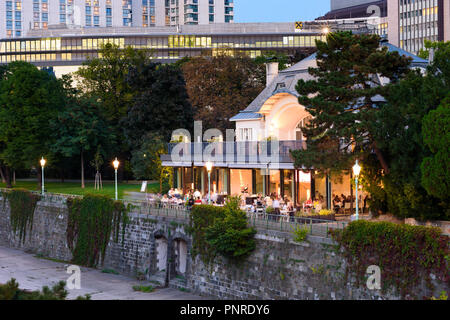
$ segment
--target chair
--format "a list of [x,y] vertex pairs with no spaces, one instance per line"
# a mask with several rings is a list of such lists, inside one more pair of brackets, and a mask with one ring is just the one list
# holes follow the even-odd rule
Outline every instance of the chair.
[[344,214],[345,214],[349,213],[350,215],[351,211],[350,202],[345,202],[344,209]]

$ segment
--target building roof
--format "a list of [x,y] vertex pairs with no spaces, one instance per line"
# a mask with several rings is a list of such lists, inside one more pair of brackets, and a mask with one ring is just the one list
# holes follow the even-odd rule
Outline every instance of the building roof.
[[404,55],[412,58],[411,66],[414,67],[419,67],[426,68],[429,62],[425,59],[419,57],[413,54],[393,45],[387,42],[382,42],[381,46],[385,46],[388,48],[389,52],[397,51],[400,55]]
[[[237,115],[230,119],[230,121],[247,120],[258,120],[263,116],[259,113],[264,105],[268,103],[275,103],[270,99],[275,100],[280,98],[282,93],[292,95],[297,97],[298,95],[296,88],[297,84],[300,79],[306,80],[312,80],[313,78],[308,72],[308,67],[317,67],[316,54],[314,53],[289,68],[279,72],[278,76],[258,95],[256,99],[251,102],[249,106]],[[428,61],[386,42],[383,42],[381,46],[387,46],[390,52],[397,51],[400,55],[404,55],[413,58],[411,65],[413,67],[421,67],[425,68],[428,64]]]

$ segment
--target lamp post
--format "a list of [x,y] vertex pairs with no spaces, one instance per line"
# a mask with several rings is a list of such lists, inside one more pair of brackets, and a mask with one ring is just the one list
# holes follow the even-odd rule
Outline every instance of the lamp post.
[[352,169],[353,169],[353,173],[355,177],[355,181],[356,197],[356,209],[355,220],[358,220],[359,216],[359,212],[358,197],[358,178],[361,170],[361,166],[359,166],[358,161],[357,159],[356,162]]
[[118,200],[118,194],[117,177],[117,171],[120,163],[117,159],[117,156],[113,162],[113,164],[115,171],[115,200]]
[[211,185],[210,178],[213,165],[211,162],[207,162],[206,164],[206,168],[208,173],[208,204],[211,204]]
[[40,161],[40,163],[42,170],[42,195],[44,195],[44,189],[45,191],[44,184],[44,169],[46,162],[46,160],[42,157]]

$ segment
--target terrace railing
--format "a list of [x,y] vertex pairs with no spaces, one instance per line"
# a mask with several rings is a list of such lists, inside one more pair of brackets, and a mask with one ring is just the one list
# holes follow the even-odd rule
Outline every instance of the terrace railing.
[[184,162],[194,161],[199,162],[207,160],[208,161],[228,163],[231,162],[274,162],[273,159],[278,159],[277,163],[294,162],[290,156],[290,150],[300,150],[306,148],[306,141],[288,140],[290,141],[252,141],[230,142],[205,142],[183,143],[168,143],[168,154],[160,157],[165,161],[175,160],[173,156],[175,156]]

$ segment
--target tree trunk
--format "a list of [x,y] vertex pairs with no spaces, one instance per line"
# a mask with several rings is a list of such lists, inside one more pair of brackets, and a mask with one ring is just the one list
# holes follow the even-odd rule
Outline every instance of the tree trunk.
[[4,175],[5,173],[5,177],[6,187],[8,188],[12,188],[11,179],[10,168],[7,166],[4,167],[5,170]]
[[0,174],[2,183],[6,183],[6,180],[3,172],[3,168],[1,165],[0,167]]
[[384,173],[387,174],[389,173],[389,167],[380,149],[376,146],[376,142],[374,142],[372,146],[379,161],[381,165],[384,170]]
[[64,175],[64,168],[60,168],[60,175],[61,183],[64,183],[65,180]]
[[84,173],[84,160],[83,151],[81,151],[81,188],[83,189],[85,188]]
[[42,189],[42,167],[38,167],[37,171],[37,175],[38,183],[39,191],[43,190]]

